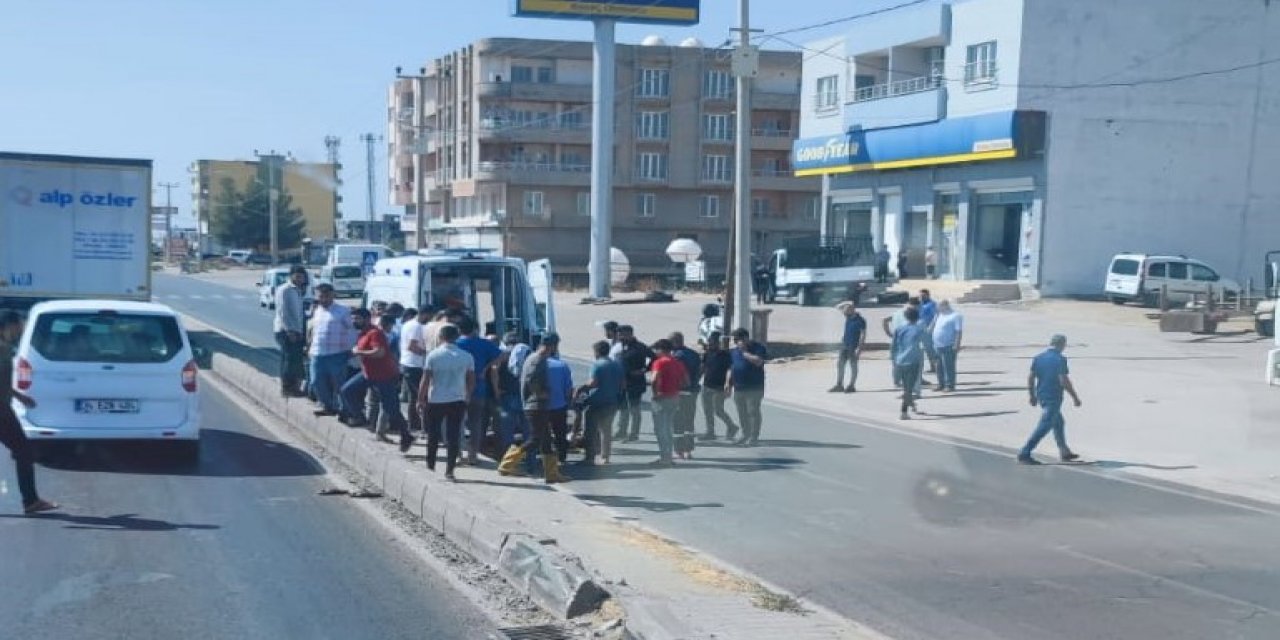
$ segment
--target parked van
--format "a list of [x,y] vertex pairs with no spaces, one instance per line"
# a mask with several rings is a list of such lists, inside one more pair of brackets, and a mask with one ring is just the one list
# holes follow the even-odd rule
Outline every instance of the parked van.
[[376,303],[399,303],[407,309],[460,309],[477,321],[483,332],[501,336],[510,331],[518,332],[527,343],[534,344],[544,333],[555,330],[555,317],[551,286],[552,276],[549,260],[540,260],[527,264],[519,258],[497,256],[481,250],[447,250],[424,255],[390,258],[376,262],[373,274],[366,280],[362,306],[367,308]]
[[323,267],[320,272],[317,283],[328,283],[334,288],[336,297],[359,297],[363,294],[365,279],[361,266],[357,264],[345,264],[343,265],[328,265]]
[[392,257],[396,254],[389,248],[383,245],[371,244],[335,244],[330,247],[325,265],[332,266],[354,264],[362,267],[373,264],[378,260]]
[[1240,295],[1240,285],[1232,280],[1221,277],[1217,271],[1202,261],[1182,256],[1135,254],[1118,254],[1112,259],[1106,279],[1104,292],[1114,304],[1123,304],[1128,301],[1137,301],[1150,307],[1157,304],[1161,290],[1167,287],[1168,298],[1171,303],[1182,304],[1190,301],[1197,296],[1202,298],[1212,290],[1215,297],[1224,291],[1229,297]]

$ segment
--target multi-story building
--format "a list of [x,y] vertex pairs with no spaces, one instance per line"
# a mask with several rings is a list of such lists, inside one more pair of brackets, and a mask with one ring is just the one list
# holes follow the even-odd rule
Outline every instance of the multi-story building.
[[[430,62],[420,76],[397,79],[389,93],[390,186],[393,203],[403,206],[407,246],[481,246],[528,258],[550,257],[560,273],[584,274],[589,256],[592,74],[591,43],[521,39],[485,39]],[[727,50],[708,49],[693,40],[671,47],[651,38],[639,46],[618,45],[613,192],[613,245],[628,255],[633,273],[669,273],[674,267],[663,251],[677,237],[690,237],[701,243],[709,274],[723,274],[733,213],[735,77],[731,76]],[[785,237],[817,234],[819,179],[793,177],[788,157],[799,127],[800,53],[764,51],[752,97],[752,208],[755,251],[768,251]],[[415,165],[421,168],[422,181],[415,180]],[[425,214],[419,222],[418,202]]]
[[[238,191],[244,191],[255,180],[267,184],[279,185],[291,195],[293,204],[302,211],[305,222],[305,234],[315,242],[336,237],[338,209],[341,197],[338,193],[338,165],[326,163],[304,163],[282,156],[261,156],[259,160],[196,160],[190,170],[192,182],[192,209],[201,229],[207,231],[209,221],[214,212],[218,190],[223,179],[230,178]],[[207,246],[203,249],[230,249],[236,247],[216,247],[216,240],[206,235],[203,239]],[[267,170],[273,170],[274,176],[268,176]]]
[[798,175],[824,175],[823,229],[826,233],[867,235],[910,257],[908,272],[921,273],[924,252],[931,244],[939,251],[944,278],[1017,281],[1027,293],[1100,294],[1110,256],[1121,251],[1188,254],[1210,261],[1228,277],[1248,278],[1280,236],[1280,181],[1266,179],[1262,169],[1280,161],[1280,67],[1268,51],[1280,35],[1280,6],[1261,1],[1219,2],[1164,0],[1156,6],[1119,0],[968,0],[902,9],[850,25],[845,35],[806,45],[801,135],[794,150]]

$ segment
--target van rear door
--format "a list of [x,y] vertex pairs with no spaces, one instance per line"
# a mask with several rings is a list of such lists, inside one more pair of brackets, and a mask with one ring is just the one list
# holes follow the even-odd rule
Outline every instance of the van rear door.
[[539,322],[544,331],[551,332],[556,331],[556,320],[553,297],[553,275],[549,259],[543,259],[530,262],[528,266],[528,279],[532,289],[537,310]]
[[1134,298],[1138,296],[1141,288],[1143,264],[1137,256],[1116,256],[1110,265],[1104,289],[1105,293],[1113,295]]

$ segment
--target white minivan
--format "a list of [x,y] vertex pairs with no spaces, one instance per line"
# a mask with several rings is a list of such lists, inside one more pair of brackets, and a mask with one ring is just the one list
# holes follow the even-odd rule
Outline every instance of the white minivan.
[[28,438],[33,441],[100,440],[171,440],[184,459],[192,460],[198,456],[200,440],[200,414],[195,351],[177,313],[162,304],[105,300],[71,300],[39,303],[33,306],[15,354],[14,386],[37,401],[30,409],[15,400],[11,404]]
[[1202,261],[1182,256],[1135,254],[1118,254],[1111,261],[1104,288],[1105,295],[1115,304],[1123,304],[1128,301],[1136,301],[1152,306],[1157,304],[1161,289],[1167,288],[1169,302],[1183,304],[1213,291],[1215,297],[1225,292],[1229,297],[1239,295],[1241,286],[1233,280],[1223,278],[1211,267]]
[[333,287],[337,297],[360,297],[364,292],[365,279],[362,267],[358,264],[344,264],[340,265],[326,265],[321,270],[316,284],[327,283]]

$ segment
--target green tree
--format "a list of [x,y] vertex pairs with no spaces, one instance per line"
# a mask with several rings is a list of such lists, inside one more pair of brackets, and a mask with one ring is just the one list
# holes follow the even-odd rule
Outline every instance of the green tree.
[[[214,199],[211,232],[224,246],[266,251],[270,248],[269,196],[267,188],[259,179],[251,182],[245,191],[239,191],[231,178],[223,178]],[[292,198],[287,189],[278,188],[276,200],[277,228],[277,241],[279,249],[284,250],[298,247],[305,234],[305,221],[301,210],[293,205]]]

